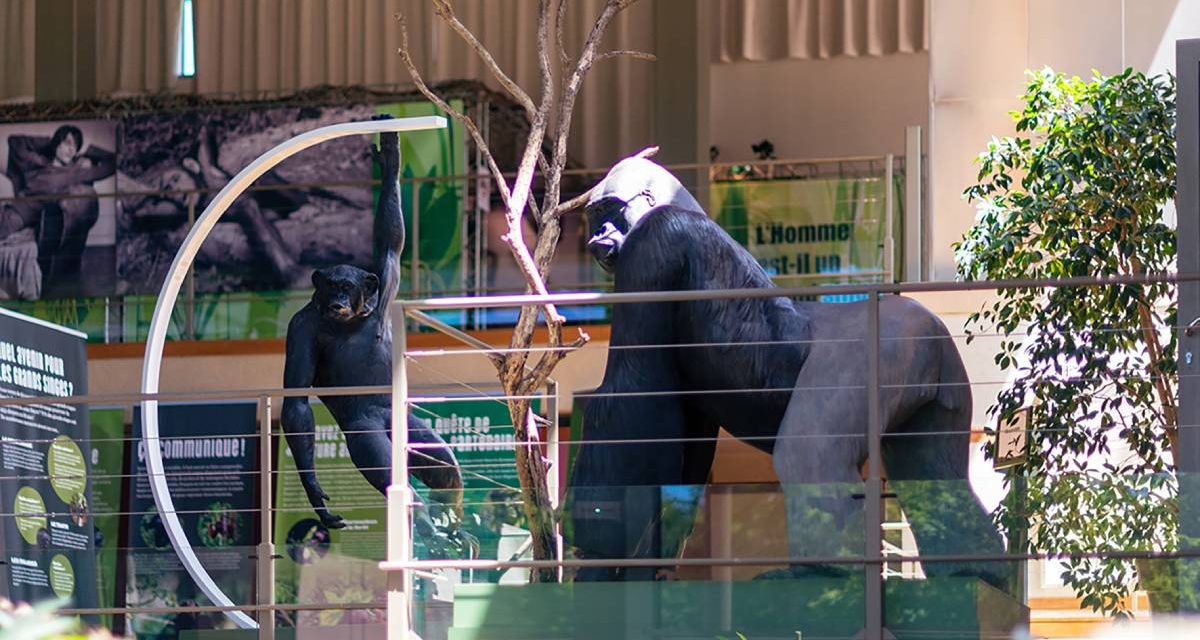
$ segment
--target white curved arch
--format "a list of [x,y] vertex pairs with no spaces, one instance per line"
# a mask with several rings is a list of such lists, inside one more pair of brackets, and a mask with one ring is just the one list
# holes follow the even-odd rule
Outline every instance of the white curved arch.
[[[144,357],[141,393],[155,395],[159,390],[162,355],[170,317],[186,275],[200,247],[220,217],[243,191],[264,173],[287,158],[309,147],[335,138],[392,131],[398,132],[445,128],[447,120],[440,115],[336,124],[316,129],[294,137],[270,149],[241,171],[219,191],[190,230],[176,256],[158,297],[151,323]],[[159,442],[157,400],[149,400],[142,403],[142,440],[147,456],[148,478],[157,508],[170,540],[181,562],[202,591],[214,605],[228,607],[236,606],[214,582],[197,558],[183,531],[167,486]],[[243,612],[230,609],[224,613],[241,628],[252,629],[259,627],[255,620]]]

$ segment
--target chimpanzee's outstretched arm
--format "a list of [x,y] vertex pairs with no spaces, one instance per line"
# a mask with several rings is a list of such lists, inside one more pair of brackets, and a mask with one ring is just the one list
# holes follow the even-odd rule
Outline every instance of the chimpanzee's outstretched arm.
[[405,240],[405,224],[401,207],[398,179],[400,168],[400,156],[397,132],[385,132],[380,134],[380,144],[373,154],[381,170],[382,183],[374,217],[373,240],[373,271],[380,279],[380,290],[377,308],[381,319],[380,328],[382,332],[388,332],[388,310],[400,287],[400,258]]
[[[308,398],[304,395],[284,398],[281,417],[281,423],[285,436],[308,500],[324,525],[329,528],[340,528],[344,526],[341,517],[328,512],[324,502],[329,498],[322,490],[316,474],[314,460],[315,438],[315,422]],[[316,337],[320,312],[310,303],[294,316],[289,324],[286,341],[284,383],[285,388],[309,388],[314,384],[317,361],[316,354]]]

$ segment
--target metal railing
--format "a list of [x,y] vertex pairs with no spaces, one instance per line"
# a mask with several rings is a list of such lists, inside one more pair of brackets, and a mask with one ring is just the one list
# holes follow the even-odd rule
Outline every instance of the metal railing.
[[[736,557],[579,559],[559,557],[545,560],[420,560],[413,557],[410,514],[412,504],[406,460],[410,446],[406,429],[396,429],[406,407],[419,400],[409,392],[409,358],[405,330],[398,331],[393,346],[393,382],[392,487],[388,490],[388,559],[379,566],[390,574],[388,586],[389,638],[410,638],[412,594],[409,577],[412,572],[445,569],[538,569],[687,566],[862,565],[864,572],[865,603],[864,622],[866,638],[883,638],[883,601],[882,580],[890,556],[882,538],[885,523],[883,516],[880,330],[880,297],[887,294],[982,291],[1013,289],[1140,285],[1200,281],[1200,274],[1152,274],[1139,276],[1089,277],[970,282],[942,282],[688,291],[493,296],[486,298],[437,298],[401,301],[394,304],[394,318],[415,312],[442,311],[471,306],[482,308],[523,306],[599,304],[609,305],[775,298],[810,298],[822,295],[865,295],[867,328],[863,339],[867,354],[867,447],[865,548],[862,556],[740,558]],[[1055,554],[1022,553],[974,553],[926,555],[917,554],[904,557],[910,563],[1005,561],[1046,558]],[[1074,553],[1073,557],[1118,558],[1200,558],[1200,548],[1167,553],[1141,552]],[[708,345],[651,345],[633,345],[633,348],[683,348]],[[681,389],[657,393],[683,395]],[[749,390],[784,392],[788,389]],[[495,349],[491,353],[502,354],[506,349]],[[698,393],[712,393],[724,390],[705,390]],[[735,389],[726,391],[737,393],[748,390]]]
[[[863,336],[871,369],[866,391],[869,403],[877,409],[869,412],[871,462],[864,494],[867,507],[864,554],[849,556],[735,556],[593,559],[559,557],[547,560],[471,559],[462,560],[416,559],[412,556],[408,452],[420,448],[408,446],[406,429],[393,429],[393,485],[388,495],[388,559],[379,566],[392,575],[389,623],[407,625],[405,613],[411,605],[411,579],[431,580],[442,569],[509,569],[602,567],[724,567],[822,564],[861,567],[866,578],[864,620],[868,637],[878,638],[883,625],[881,580],[886,564],[898,561],[883,545],[884,521],[881,506],[885,498],[881,482],[879,395],[884,387],[880,381],[878,309],[881,297],[893,293],[985,291],[1016,288],[1085,287],[1198,282],[1200,274],[1160,274],[1138,277],[1048,279],[995,282],[967,282],[863,285],[857,286],[628,293],[562,294],[547,296],[507,296],[413,300],[396,303],[395,312],[461,339],[469,347],[462,352],[480,357],[508,352],[507,348],[489,345],[423,315],[424,311],[453,309],[463,305],[490,307],[533,305],[611,304],[803,297],[828,293],[865,295],[869,335]],[[174,392],[92,395],[61,398],[0,398],[0,407],[47,404],[129,404],[143,401],[257,399],[259,403],[260,472],[253,472],[264,496],[275,495],[275,474],[270,455],[275,448],[270,407],[274,398],[317,395],[393,394],[393,409],[401,419],[406,409],[425,402],[437,402],[455,382],[441,383],[434,389],[413,384],[410,366],[426,355],[406,350],[406,330],[398,329],[393,349],[394,385],[316,389],[251,389],[205,392]],[[307,603],[276,603],[271,591],[271,568],[278,557],[272,547],[272,514],[283,511],[268,498],[252,511],[259,514],[259,546],[253,553],[262,590],[256,592],[255,602],[221,606],[194,605],[176,606],[73,608],[65,612],[79,614],[199,613],[237,611],[256,613],[293,612],[327,609],[382,609],[383,603],[376,601],[329,604]],[[971,553],[904,556],[905,563],[923,563],[1038,560],[1050,557],[1190,559],[1200,557],[1200,550],[1184,549],[1169,552],[1117,551],[1066,554],[1054,551],[1035,553]],[[480,389],[480,383],[459,383],[482,402],[503,401],[510,398]],[[570,441],[553,442],[557,430],[549,430],[549,455],[556,455],[561,446],[581,443]],[[646,345],[648,347],[686,348],[693,345]],[[397,638],[405,637],[409,627],[396,628]],[[272,624],[259,629],[264,636],[271,634]],[[1196,425],[1181,425],[1181,431],[1194,432]],[[551,404],[546,413],[554,416],[559,409]],[[1189,370],[1178,373],[1180,377],[1197,375]],[[393,417],[393,427],[406,423]],[[971,384],[995,384],[988,379]],[[555,496],[562,490],[552,486]]]

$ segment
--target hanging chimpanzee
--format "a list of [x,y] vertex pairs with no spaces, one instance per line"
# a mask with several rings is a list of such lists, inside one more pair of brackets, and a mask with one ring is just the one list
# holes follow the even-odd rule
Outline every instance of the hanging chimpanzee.
[[[345,264],[314,272],[312,279],[315,290],[311,301],[293,316],[287,331],[284,385],[288,388],[389,385],[392,379],[392,337],[387,310],[400,285],[400,256],[404,244],[405,230],[397,180],[400,168],[398,133],[380,133],[380,147],[371,149],[382,173],[382,186],[375,213],[373,270],[367,271]],[[380,493],[386,492],[391,472],[391,399],[389,394],[320,396],[343,432],[350,456],[362,474]],[[409,452],[410,469],[431,491],[431,496],[461,519],[463,483],[455,455],[439,435],[409,414],[409,442],[425,446]],[[284,400],[281,422],[307,496],[323,525],[332,529],[344,526],[341,516],[330,513],[325,504],[329,498],[322,489],[314,468],[314,419],[307,397],[289,397]]]
[[[706,484],[720,427],[771,455],[786,497],[790,554],[797,558],[864,554],[862,467],[867,455],[867,304],[826,304],[773,297],[625,304],[613,306],[611,342],[603,383],[585,409],[582,443],[572,475],[574,544],[583,558],[662,558],[660,486]],[[938,318],[914,300],[889,295],[880,300],[882,449],[889,486],[897,492],[922,554],[1003,553],[1001,538],[967,482],[971,399],[966,373],[951,337]],[[588,205],[591,253],[615,278],[616,292],[773,288],[773,283],[749,252],[717,225],[669,172],[649,160],[632,157],[616,165],[597,188]],[[968,573],[1007,589],[1007,567],[926,562],[926,574]],[[580,571],[577,580],[653,579],[656,568],[590,569]],[[800,565],[787,574],[838,574],[851,565]]]

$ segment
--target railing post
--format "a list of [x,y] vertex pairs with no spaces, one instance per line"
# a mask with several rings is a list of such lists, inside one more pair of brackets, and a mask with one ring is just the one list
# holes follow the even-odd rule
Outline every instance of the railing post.
[[885,166],[884,175],[885,203],[884,238],[881,265],[881,270],[885,272],[884,282],[899,282],[896,265],[895,254],[895,226],[894,203],[894,158],[893,154],[886,154],[885,159]]
[[871,290],[868,297],[866,334],[868,361],[867,397],[868,409],[868,474],[866,485],[865,526],[865,617],[866,639],[871,640],[882,640],[883,616],[882,553],[882,488],[880,378],[880,345],[879,290]]
[[420,202],[419,198],[421,183],[414,178],[412,184],[412,203],[410,215],[412,222],[412,237],[410,253],[411,257],[411,276],[412,280],[411,287],[414,298],[419,295],[419,289],[420,241],[421,237],[420,228]]
[[262,396],[260,402],[261,411],[259,437],[260,479],[260,540],[257,546],[256,562],[257,576],[257,604],[266,607],[258,612],[258,640],[274,640],[275,634],[274,611],[272,607],[275,603],[275,575],[274,566],[275,550],[273,541],[272,480],[272,405],[270,396]]
[[[547,381],[545,410],[549,423],[546,436],[547,446],[546,456],[550,463],[550,471],[547,476],[547,486],[551,507],[557,514],[561,499],[561,487],[560,476],[561,471],[560,439],[558,419],[559,405],[559,388],[556,380]],[[561,561],[564,557],[564,548],[561,517],[555,517],[553,527],[553,532],[555,543],[555,558]],[[561,583],[563,579],[563,568],[560,564],[555,570],[557,582]]]
[[911,126],[906,129],[904,228],[903,236],[905,265],[902,281],[917,282],[925,280],[923,201],[922,128],[918,126]]
[[[391,410],[392,448],[391,480],[387,493],[387,559],[389,563],[406,563],[412,560],[410,519],[411,495],[408,480],[408,432],[407,428],[408,400],[408,380],[405,354],[407,349],[406,314],[403,303],[396,302],[391,313],[393,333],[392,356],[392,406]],[[411,597],[408,568],[389,570],[387,577],[387,636],[389,640],[408,640],[411,629],[410,615]]]

